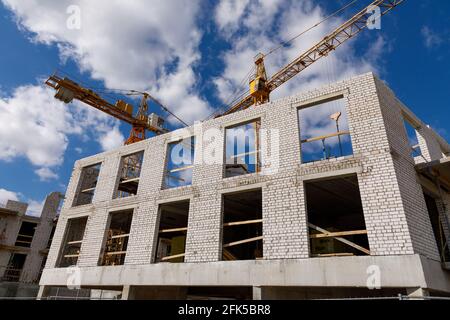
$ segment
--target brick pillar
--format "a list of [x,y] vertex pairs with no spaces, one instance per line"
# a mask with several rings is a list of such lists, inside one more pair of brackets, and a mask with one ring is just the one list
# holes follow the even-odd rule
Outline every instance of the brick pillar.
[[402,111],[404,107],[390,90],[381,81],[376,80],[377,90],[388,139],[390,152],[395,171],[391,179],[397,179],[397,187],[399,192],[400,200],[402,205],[396,213],[400,217],[406,217],[407,229],[403,229],[397,223],[397,229],[393,231],[400,235],[409,231],[413,247],[415,253],[421,254],[435,260],[440,260],[439,254],[428,213],[421,185],[418,181],[414,160],[411,155]]

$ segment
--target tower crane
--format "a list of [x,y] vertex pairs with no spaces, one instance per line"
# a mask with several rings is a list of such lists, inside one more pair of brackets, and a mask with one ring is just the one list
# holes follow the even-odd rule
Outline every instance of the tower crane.
[[375,0],[365,8],[325,37],[319,42],[297,58],[282,68],[269,79],[267,77],[264,61],[265,55],[260,52],[255,58],[256,72],[250,82],[250,92],[243,98],[217,117],[229,114],[237,111],[246,109],[254,105],[258,105],[269,102],[271,92],[304,70],[315,62],[326,56],[331,52],[366,28],[373,17],[371,9],[376,7],[380,9],[379,15],[374,18],[380,18],[402,3],[405,0]]
[[146,92],[141,92],[134,90],[129,90],[126,94],[130,96],[134,96],[138,95],[142,97],[140,103],[137,113],[133,116],[133,106],[122,100],[118,100],[113,104],[102,98],[99,94],[88,88],[82,86],[67,77],[63,78],[56,74],[54,74],[47,79],[45,84],[56,90],[55,98],[62,101],[67,104],[71,102],[75,99],[93,107],[106,113],[131,125],[132,127],[130,134],[125,144],[130,144],[146,139],[146,130],[159,134],[169,132],[164,127],[164,119],[154,113],[148,114],[148,100],[151,100],[186,126],[188,125],[169,110],[155,98]]

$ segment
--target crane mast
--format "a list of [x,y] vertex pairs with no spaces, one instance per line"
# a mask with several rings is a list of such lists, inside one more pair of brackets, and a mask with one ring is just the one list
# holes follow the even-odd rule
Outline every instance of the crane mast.
[[314,63],[327,55],[345,42],[353,37],[366,28],[373,14],[369,9],[375,7],[380,8],[380,16],[375,17],[378,18],[385,15],[405,0],[376,0],[325,37],[319,42],[300,56],[287,65],[282,68],[268,80],[267,79],[264,63],[264,55],[260,53],[255,57],[256,71],[255,75],[250,82],[250,93],[219,116],[226,115],[241,110],[245,109],[253,105],[257,105],[265,103],[269,101],[271,92],[295,76]]

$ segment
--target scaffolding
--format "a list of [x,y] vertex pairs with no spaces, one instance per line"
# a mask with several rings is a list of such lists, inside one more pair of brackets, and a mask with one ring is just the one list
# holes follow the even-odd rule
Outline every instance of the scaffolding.
[[119,180],[116,193],[116,198],[122,198],[134,195],[136,195],[139,183],[141,170],[142,170],[142,165],[144,152],[143,151],[122,157],[121,166],[119,174]]

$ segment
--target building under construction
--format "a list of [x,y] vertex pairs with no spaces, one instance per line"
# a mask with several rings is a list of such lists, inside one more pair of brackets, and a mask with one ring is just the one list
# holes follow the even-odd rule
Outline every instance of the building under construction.
[[0,297],[32,297],[37,295],[38,289],[38,283],[47,258],[56,226],[59,205],[62,199],[62,195],[57,192],[52,192],[46,199],[40,217],[36,217],[27,215],[28,204],[16,201],[10,200],[4,205],[0,206]]
[[[53,289],[73,284],[66,267],[77,266],[76,284],[81,288],[117,291],[123,299],[182,299],[205,298],[272,299],[302,299],[412,295],[450,295],[449,219],[450,209],[450,145],[404,106],[387,86],[370,72],[347,80],[233,113],[77,161],[75,165],[40,284],[40,297],[51,296]],[[210,162],[206,159],[210,144],[215,144],[214,156],[222,161]],[[183,154],[181,164],[172,158],[174,154]],[[236,147],[243,137],[243,148]]]

